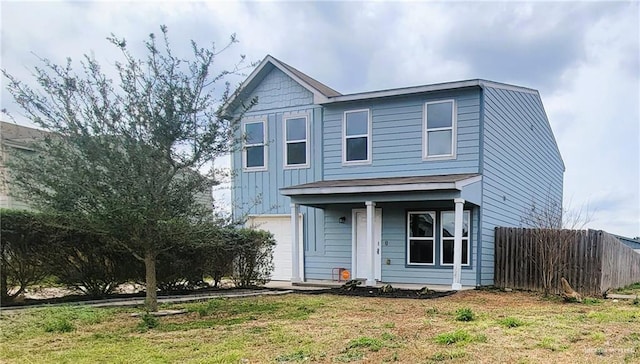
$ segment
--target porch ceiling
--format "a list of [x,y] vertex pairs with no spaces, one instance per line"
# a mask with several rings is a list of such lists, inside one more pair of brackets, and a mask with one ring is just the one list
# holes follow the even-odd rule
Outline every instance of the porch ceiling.
[[327,180],[287,187],[280,189],[281,193],[286,196],[326,195],[347,194],[397,192],[437,191],[450,190],[456,190],[460,191],[466,186],[480,181],[482,177],[478,174],[453,174],[451,175],[404,177],[380,178],[360,179],[338,180]]

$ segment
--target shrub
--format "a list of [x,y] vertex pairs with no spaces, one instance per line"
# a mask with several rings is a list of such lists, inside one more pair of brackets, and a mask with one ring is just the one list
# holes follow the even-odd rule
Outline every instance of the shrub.
[[469,308],[461,308],[456,311],[456,320],[458,321],[462,321],[466,322],[474,320],[475,316],[471,309]]
[[276,244],[272,234],[266,231],[246,229],[230,229],[226,233],[227,240],[233,248],[234,252],[232,280],[237,287],[247,287],[266,283],[273,269],[273,248]]
[[117,286],[135,278],[138,272],[142,271],[142,264],[128,252],[121,249],[105,237],[95,233],[71,228],[58,228],[56,243],[50,254],[50,260],[48,264],[50,271],[57,276],[59,282],[86,295],[94,297],[103,297],[112,293]]
[[[3,300],[14,298],[24,292],[27,286],[38,283],[49,275],[46,265],[50,238],[43,215],[29,211],[1,209],[0,213],[2,220],[0,235],[0,281],[0,293]],[[12,290],[13,286],[18,289]]]
[[[15,296],[21,293],[27,286],[41,282],[44,277],[55,276],[58,281],[68,287],[92,296],[103,296],[109,294],[120,284],[136,276],[130,270],[139,265],[129,253],[119,249],[103,236],[81,228],[84,224],[82,220],[67,218],[60,215],[28,211],[2,210],[2,224],[0,253],[3,267],[1,281],[3,297]],[[16,292],[9,293],[9,286],[18,286]]]

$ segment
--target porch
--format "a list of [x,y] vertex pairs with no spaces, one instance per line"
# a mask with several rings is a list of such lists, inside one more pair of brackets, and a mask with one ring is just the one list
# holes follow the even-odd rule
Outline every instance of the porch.
[[[480,247],[480,239],[472,239],[472,232],[479,232],[480,175],[449,175],[439,176],[367,179],[344,181],[325,181],[285,188],[280,191],[291,198],[292,284],[315,280],[326,281],[330,279],[329,272],[336,267],[349,270],[351,277],[363,280],[365,285],[371,287],[384,283],[413,285],[421,287],[432,285],[436,287],[446,285],[448,289],[461,290],[463,285],[474,287],[477,268],[472,250]],[[300,268],[301,234],[298,222],[300,205],[323,209],[325,222],[323,227],[314,226],[326,239],[326,250],[316,254],[305,254],[302,273]]]

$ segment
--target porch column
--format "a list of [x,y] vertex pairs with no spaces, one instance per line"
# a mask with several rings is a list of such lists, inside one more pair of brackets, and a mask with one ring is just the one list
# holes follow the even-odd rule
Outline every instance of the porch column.
[[299,205],[291,202],[291,235],[292,245],[291,249],[292,255],[292,273],[291,282],[301,282],[299,266],[299,237],[300,233],[299,228]]
[[366,201],[367,223],[367,245],[369,248],[367,251],[367,255],[369,263],[369,269],[367,275],[366,286],[375,286],[375,251],[376,245],[374,241],[375,237],[374,226],[375,228],[375,202],[371,201]]
[[462,250],[462,236],[463,214],[463,209],[465,200],[461,198],[453,199],[455,204],[454,225],[454,250],[453,273],[453,277],[452,290],[461,290],[461,272]]

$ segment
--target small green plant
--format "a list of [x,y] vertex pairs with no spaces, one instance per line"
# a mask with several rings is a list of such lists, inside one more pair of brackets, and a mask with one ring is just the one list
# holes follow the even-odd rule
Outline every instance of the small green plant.
[[459,343],[464,343],[471,342],[473,338],[466,330],[457,330],[457,331],[446,333],[440,334],[435,337],[435,341],[440,344],[444,344],[449,345]]
[[456,320],[459,321],[467,322],[472,321],[474,320],[475,316],[471,309],[469,308],[461,308],[456,311]]
[[591,338],[593,341],[600,342],[604,342],[606,338],[605,334],[602,332],[598,331],[596,332],[592,332],[591,334]]
[[69,319],[65,317],[54,317],[44,322],[44,332],[64,333],[74,331],[75,327]]
[[499,321],[500,324],[508,328],[512,328],[519,327],[524,325],[524,322],[514,317],[507,317]]
[[453,350],[455,351],[438,352],[430,358],[434,361],[443,361],[456,359],[465,357],[466,356],[466,352],[462,350]]
[[600,300],[595,298],[585,297],[582,301],[583,304],[588,305],[593,305],[600,304],[603,302]]
[[390,358],[387,358],[383,361],[386,362],[397,362],[401,359],[399,359],[399,355],[397,351],[394,351]]
[[388,341],[392,341],[396,339],[396,336],[390,333],[386,332],[383,332],[381,336],[382,339]]
[[395,328],[395,323],[391,322],[387,323],[385,323],[381,326],[384,328]]
[[640,296],[637,296],[633,299],[632,304],[635,305],[640,305]]
[[385,284],[380,288],[380,292],[385,293],[392,293],[395,289],[389,284]]
[[555,351],[559,350],[558,346],[556,345],[556,341],[554,338],[548,337],[544,337],[538,344],[537,346],[541,348],[547,349],[551,351]]
[[361,352],[356,350],[350,350],[343,353],[337,357],[336,356],[335,361],[340,362],[349,362],[361,360],[364,356],[365,355]]
[[350,280],[346,282],[341,286],[341,289],[349,291],[355,290],[358,286],[362,284],[362,282],[357,280]]
[[355,348],[368,348],[372,351],[379,351],[384,345],[382,341],[378,339],[367,337],[360,337],[350,341],[347,346],[347,350]]
[[157,317],[153,315],[148,312],[147,312],[141,316],[140,317],[140,321],[138,325],[138,329],[143,332],[157,327],[159,326],[159,321]]
[[308,360],[310,355],[307,351],[301,349],[289,354],[279,355],[281,356],[276,357],[276,361],[279,362],[287,362],[306,361]]

